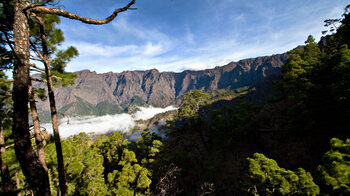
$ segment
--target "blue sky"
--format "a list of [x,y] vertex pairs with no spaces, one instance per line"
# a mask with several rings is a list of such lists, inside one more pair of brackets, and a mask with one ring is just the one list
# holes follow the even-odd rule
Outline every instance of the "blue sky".
[[[304,43],[308,35],[312,35],[318,40],[324,27],[322,22],[326,19],[340,17],[343,12],[343,8],[350,2],[346,0],[137,0],[134,6],[138,10],[130,10],[121,14],[111,23],[104,25],[88,25],[83,23],[62,18],[62,22],[59,26],[64,32],[66,40],[62,47],[73,45],[79,50],[80,56],[74,59],[67,67],[66,71],[76,71],[87,69],[101,73],[110,71],[117,72],[128,70],[143,70],[155,68],[161,71],[181,71],[187,69],[198,70],[224,65],[232,61],[236,61],[246,58],[282,53]],[[123,7],[129,0],[61,0],[60,5],[66,10],[86,17],[102,19],[110,15],[115,8]]]

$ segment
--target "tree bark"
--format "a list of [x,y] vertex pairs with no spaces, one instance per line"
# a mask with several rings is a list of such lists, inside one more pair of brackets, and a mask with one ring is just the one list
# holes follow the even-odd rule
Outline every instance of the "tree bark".
[[63,156],[61,143],[58,124],[57,112],[56,107],[53,87],[51,74],[50,71],[49,53],[46,41],[46,36],[43,24],[42,18],[38,17],[36,18],[38,19],[40,26],[40,32],[42,47],[42,57],[43,63],[45,67],[45,71],[47,83],[49,99],[51,114],[52,125],[54,134],[54,139],[56,147],[57,159],[58,163],[59,183],[60,188],[62,196],[68,196],[68,191],[65,173]]
[[0,158],[1,176],[2,184],[5,195],[13,195],[13,186],[9,172],[8,167],[2,160],[2,156],[5,151],[5,146],[4,131],[2,125],[2,120],[0,117]]
[[13,121],[13,133],[15,145],[15,152],[21,166],[23,172],[31,189],[33,190],[35,195],[51,195],[48,175],[44,168],[41,164],[36,155],[31,143],[29,130],[28,107],[27,108],[28,100],[28,87],[30,78],[29,75],[29,29],[28,20],[24,10],[30,5],[29,1],[16,0],[15,2],[13,31],[14,37],[14,51],[17,58],[14,59],[13,86],[13,106],[14,110]]
[[18,169],[16,169],[15,172],[16,186],[17,192],[17,196],[21,196],[20,191],[19,192],[20,188],[20,180],[18,176]]
[[31,80],[30,81],[28,93],[29,95],[29,100],[31,112],[31,114],[33,122],[34,132],[37,149],[38,158],[40,162],[44,168],[47,173],[48,171],[45,160],[44,144],[43,141],[41,134],[40,125],[38,114],[36,106],[35,97]]

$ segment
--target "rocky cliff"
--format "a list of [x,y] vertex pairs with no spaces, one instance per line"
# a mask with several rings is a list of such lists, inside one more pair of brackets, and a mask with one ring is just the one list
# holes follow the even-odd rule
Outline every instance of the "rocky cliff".
[[[289,54],[279,54],[277,55],[253,58],[230,63],[220,67],[199,71],[184,71],[179,73],[171,72],[160,72],[155,69],[144,71],[127,71],[120,73],[114,73],[110,72],[101,74],[87,70],[76,72],[79,78],[76,81],[74,85],[65,88],[59,87],[55,89],[57,106],[60,111],[70,115],[102,115],[108,113],[117,113],[132,108],[133,105],[142,105],[165,106],[170,104],[179,99],[186,93],[192,90],[201,89],[206,92],[218,89],[234,89],[246,86],[252,86],[266,77],[274,74],[279,73]],[[48,111],[48,102],[39,102],[39,108],[43,111]]]

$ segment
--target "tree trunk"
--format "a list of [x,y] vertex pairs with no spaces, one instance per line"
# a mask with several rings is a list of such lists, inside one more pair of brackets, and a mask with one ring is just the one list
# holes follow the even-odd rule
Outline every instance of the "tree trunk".
[[13,186],[7,165],[3,163],[2,159],[2,155],[5,151],[5,142],[3,129],[2,124],[2,120],[0,117],[0,158],[1,176],[2,184],[5,195],[12,195],[13,193]]
[[53,88],[52,80],[50,70],[49,54],[46,42],[46,37],[43,24],[43,21],[38,18],[39,20],[40,26],[40,30],[42,45],[43,58],[45,69],[45,71],[47,82],[48,91],[49,99],[51,114],[52,125],[54,133],[54,138],[56,147],[57,159],[58,163],[59,183],[60,188],[62,196],[68,196],[68,191],[66,179],[65,175],[64,164],[62,149],[60,138],[58,123],[57,113]]
[[28,20],[26,15],[24,9],[28,7],[30,3],[27,1],[16,0],[15,2],[13,31],[14,37],[14,48],[15,56],[13,78],[13,106],[14,110],[13,121],[13,133],[15,145],[15,151],[23,172],[31,189],[33,190],[35,195],[50,195],[50,188],[48,175],[38,159],[32,146],[30,138],[28,119],[28,87],[30,78],[29,77],[29,29]]
[[17,192],[17,196],[21,196],[20,191],[19,192],[20,188],[20,180],[18,176],[18,169],[16,169],[15,172],[16,186]]
[[58,165],[59,179],[59,183],[61,191],[61,195],[64,196],[68,195],[67,185],[66,180],[64,166],[64,162],[63,158],[62,147],[60,139],[59,131],[57,114],[55,102],[53,87],[52,80],[50,74],[49,66],[45,66],[47,79],[48,92],[50,105],[51,115],[52,125],[54,133],[54,137],[56,148],[57,157]]
[[44,168],[46,172],[48,171],[45,160],[44,144],[43,141],[41,134],[40,126],[37,109],[36,107],[35,96],[31,80],[30,79],[29,90],[29,98],[31,113],[32,118],[33,122],[34,131],[35,139],[37,147],[37,151],[38,157],[40,162]]

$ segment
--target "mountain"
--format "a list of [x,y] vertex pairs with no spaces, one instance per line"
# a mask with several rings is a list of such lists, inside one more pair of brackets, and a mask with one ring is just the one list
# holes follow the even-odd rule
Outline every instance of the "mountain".
[[[243,87],[255,85],[266,77],[278,74],[289,55],[285,53],[274,55],[247,59],[236,62],[232,62],[226,65],[212,69],[197,71],[184,71],[179,73],[173,72],[160,72],[155,69],[144,71],[127,71],[119,73],[110,72],[101,74],[87,70],[76,72],[78,78],[73,86],[65,87],[59,87],[55,89],[56,101],[57,106],[60,112],[69,115],[99,115],[119,113],[127,111],[133,110],[138,106],[150,105],[163,107],[168,105],[173,104],[189,91],[199,89],[208,92],[218,89],[235,89]],[[38,105],[42,113],[49,110],[48,101],[44,102],[39,102]],[[37,83],[35,87],[41,87]]]

